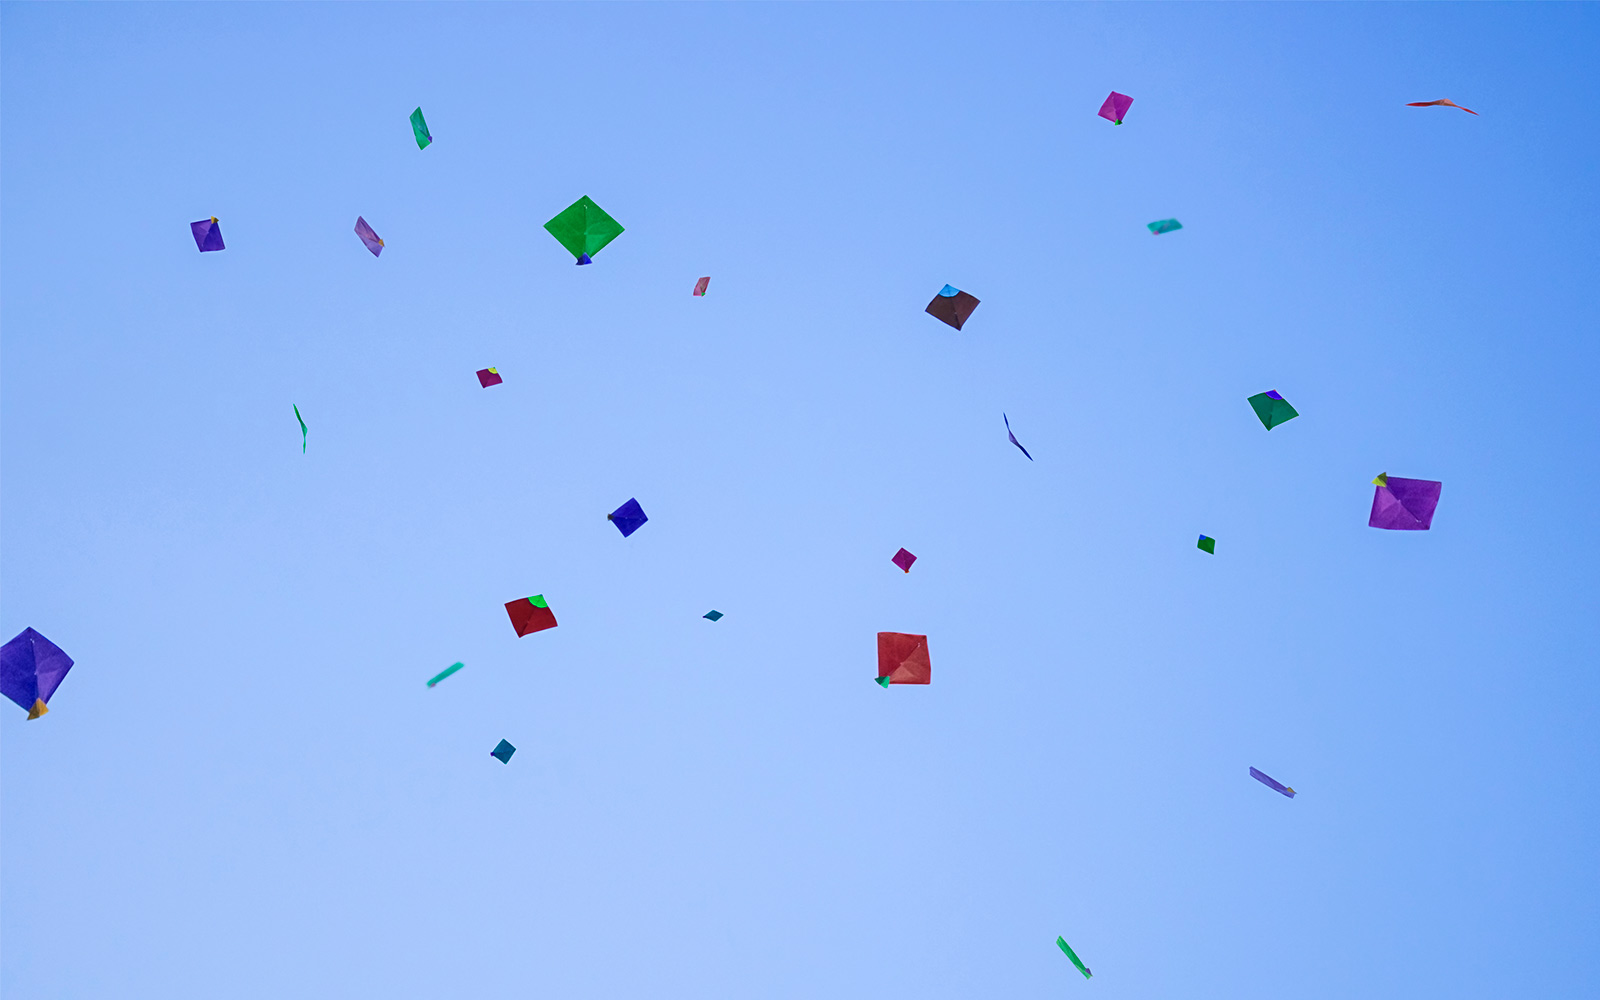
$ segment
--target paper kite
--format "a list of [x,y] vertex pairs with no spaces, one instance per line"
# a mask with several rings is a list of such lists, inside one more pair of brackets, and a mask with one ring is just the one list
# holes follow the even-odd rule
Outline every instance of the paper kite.
[[1442,482],[1398,478],[1380,474],[1373,482],[1376,488],[1369,520],[1370,527],[1394,530],[1429,530],[1442,490]]
[[893,563],[908,574],[911,566],[918,558],[903,547],[891,558]]
[[979,299],[948,284],[943,287],[926,308],[926,312],[953,327],[959,330],[980,303]]
[[490,751],[490,755],[498,759],[503,763],[508,763],[514,753],[516,748],[505,739],[501,739],[494,750]]
[[1249,770],[1250,776],[1272,789],[1292,799],[1296,794],[1294,789],[1284,785],[1252,766]]
[[1147,226],[1153,235],[1157,235],[1181,229],[1183,228],[1182,224],[1176,219],[1168,219],[1150,223]]
[[709,275],[699,279],[694,288],[693,293],[694,296],[704,296],[708,287],[709,279]]
[[1003,412],[1003,419],[1005,423],[1010,442],[1015,446],[1031,461],[1033,461],[1025,447],[1021,445],[1014,435],[1009,426],[1009,421],[1007,416]]
[[544,228],[577,258],[577,265],[592,264],[592,256],[623,232],[624,228],[587,196],[583,196],[545,224]]
[[1062,937],[1058,936],[1057,944],[1077,968],[1087,979],[1092,978],[1092,973],[1090,969],[1086,967],[1076,954]]
[[450,676],[464,667],[463,662],[456,662],[426,682],[426,687],[431,688],[444,679]]
[[519,638],[535,632],[557,627],[557,622],[543,595],[536,595],[529,598],[515,600],[504,605]]
[[1211,554],[1215,554],[1215,540],[1208,536],[1201,534],[1198,541],[1198,548]]
[[628,537],[649,520],[636,499],[630,499],[616,510],[607,515],[607,519],[613,522],[624,537]]
[[1270,430],[1274,427],[1298,416],[1298,412],[1274,389],[1251,396],[1247,400],[1266,429]]
[[712,610],[703,616],[703,617],[714,622],[719,621],[724,615],[720,611]]
[[28,712],[28,720],[37,719],[48,711],[47,704],[73,665],[73,659],[35,629],[28,627],[0,648],[0,692]]
[[1408,103],[1407,106],[1414,107],[1441,106],[1454,107],[1477,116],[1478,113],[1454,103],[1453,101],[1446,99],[1440,99],[1433,101]]
[[300,414],[297,405],[293,404],[295,415],[302,429],[303,441],[303,454],[305,453],[307,444],[308,434],[307,426]]
[[366,247],[375,257],[380,255],[384,246],[384,242],[361,216],[358,216],[354,231]]
[[878,682],[886,687],[888,683],[899,684],[929,684],[931,680],[931,669],[926,635],[880,632],[878,636]]
[[501,384],[503,380],[494,367],[476,371],[481,387],[486,388],[493,385]]
[[1099,116],[1111,121],[1116,125],[1121,125],[1125,116],[1133,101],[1131,97],[1112,91],[1098,112]]
[[410,120],[419,149],[425,148],[433,141],[425,121],[422,110],[420,106],[411,113]]
[[191,223],[191,231],[200,252],[220,251],[225,249],[218,218],[212,218]]

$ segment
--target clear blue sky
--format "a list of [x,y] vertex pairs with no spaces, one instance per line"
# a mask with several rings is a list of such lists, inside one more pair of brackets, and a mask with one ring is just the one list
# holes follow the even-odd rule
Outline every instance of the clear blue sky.
[[[1600,7],[1593,5],[1030,5],[402,6],[32,4],[0,8],[3,265],[2,639],[33,625],[78,661],[42,721],[2,706],[0,990],[16,1000],[327,997],[776,998],[1579,998],[1600,982],[1600,871],[1597,322]],[[1368,529],[1373,475],[1444,482],[1432,532]],[[628,231],[580,269],[541,224],[587,193]],[[927,632],[933,685],[878,688],[874,633]],[[518,640],[502,604],[542,592],[561,627]],[[947,281],[983,300],[962,333],[922,313]],[[1244,400],[1277,388],[1303,416],[1266,433]],[[652,520],[626,540],[603,517],[632,496]],[[219,216],[228,250],[198,254],[187,224]],[[1094,115],[1112,88],[1136,98],[1122,128]],[[358,213],[388,242],[375,260],[351,232]],[[436,140],[419,152],[405,119],[420,103]],[[1293,802],[1248,779],[1252,764],[1298,788]],[[1052,944],[1061,933],[1097,973],[1086,983]],[[1403,106],[1446,96],[1481,113]],[[423,681],[457,659],[468,666],[432,691]],[[1153,238],[1145,223],[1175,215],[1186,228]],[[921,557],[908,576],[888,560],[903,545]],[[472,372],[493,364],[506,383],[480,390]],[[519,747],[508,767],[487,756],[501,737]],[[1006,443],[1002,410],[1037,462]]]

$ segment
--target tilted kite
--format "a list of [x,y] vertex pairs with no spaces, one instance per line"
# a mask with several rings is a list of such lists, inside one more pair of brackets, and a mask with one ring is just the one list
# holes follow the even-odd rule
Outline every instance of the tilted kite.
[[48,711],[48,702],[74,664],[73,659],[47,638],[29,626],[0,648],[0,693],[27,711],[29,720],[39,718]]

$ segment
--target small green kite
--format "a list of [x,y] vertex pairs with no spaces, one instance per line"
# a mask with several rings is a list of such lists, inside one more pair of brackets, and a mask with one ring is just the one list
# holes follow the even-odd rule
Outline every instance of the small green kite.
[[1215,540],[1208,536],[1201,534],[1198,540],[1198,548],[1210,554],[1215,554]]
[[1298,412],[1274,389],[1251,396],[1247,400],[1266,429],[1270,430],[1274,427],[1298,416]]
[[583,196],[545,224],[544,228],[578,259],[576,263],[581,266],[592,263],[592,257],[624,231],[623,227],[587,196]]
[[1079,958],[1072,949],[1065,941],[1063,937],[1058,936],[1057,944],[1066,955],[1084,976],[1087,979],[1092,977],[1092,972]]
[[427,687],[431,688],[444,679],[450,676],[464,667],[464,663],[457,662],[427,681]]
[[298,410],[297,405],[292,404],[294,407],[294,413],[302,429],[303,441],[303,454],[305,453],[307,441],[307,427]]
[[433,141],[425,121],[422,110],[420,106],[411,113],[410,120],[419,149],[424,149]]

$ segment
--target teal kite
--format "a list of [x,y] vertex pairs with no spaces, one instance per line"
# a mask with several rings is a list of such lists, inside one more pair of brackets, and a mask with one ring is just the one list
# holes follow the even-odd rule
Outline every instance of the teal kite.
[[1274,427],[1298,416],[1298,412],[1274,389],[1251,396],[1247,400],[1266,429],[1270,430]]
[[294,407],[294,413],[302,429],[303,441],[303,454],[305,454],[307,442],[307,427],[298,410],[297,405],[292,404]]
[[464,667],[464,663],[457,662],[427,681],[427,687],[431,688],[444,679],[450,676]]
[[576,259],[578,265],[592,264],[592,257],[624,231],[623,227],[587,196],[584,196],[543,225]]
[[425,149],[433,140],[425,121],[422,110],[420,106],[411,113],[410,120],[419,149]]

